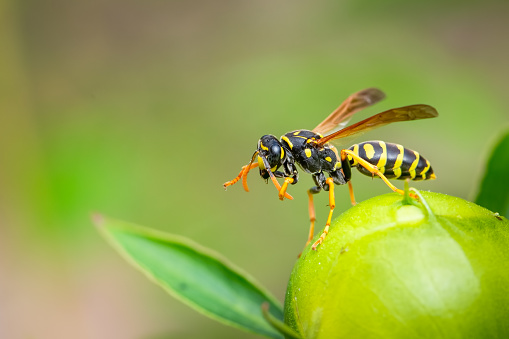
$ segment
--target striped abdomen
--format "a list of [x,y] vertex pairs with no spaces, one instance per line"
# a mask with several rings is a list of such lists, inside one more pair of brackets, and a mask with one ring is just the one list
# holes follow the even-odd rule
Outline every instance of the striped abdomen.
[[[382,141],[367,141],[352,146],[348,148],[361,158],[373,165],[377,166],[381,173],[389,179],[404,179],[421,180],[434,179],[435,177],[429,161],[422,157],[418,152],[405,148],[399,144],[386,143]],[[349,157],[351,166],[356,166],[360,172],[369,176],[373,176],[370,172],[360,165],[353,158]]]

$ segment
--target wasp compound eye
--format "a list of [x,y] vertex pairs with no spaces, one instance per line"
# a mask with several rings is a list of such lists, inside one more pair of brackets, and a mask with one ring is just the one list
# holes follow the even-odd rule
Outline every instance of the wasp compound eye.
[[281,152],[281,147],[278,145],[272,145],[270,149],[270,154],[272,155],[276,155],[280,156]]
[[275,136],[271,135],[266,135],[261,137],[258,143],[258,150],[261,155],[267,159],[270,168],[274,171],[281,165],[281,162],[284,155],[284,151],[280,142]]
[[269,162],[271,164],[271,168],[272,167],[278,164],[281,158],[282,150],[281,146],[277,145],[273,145],[270,147],[270,151],[267,157]]

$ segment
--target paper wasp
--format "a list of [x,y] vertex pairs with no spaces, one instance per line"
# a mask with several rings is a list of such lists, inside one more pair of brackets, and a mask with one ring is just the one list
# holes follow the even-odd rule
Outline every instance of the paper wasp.
[[[285,134],[279,140],[273,135],[265,135],[261,137],[249,164],[243,167],[237,177],[223,184],[225,189],[242,179],[244,190],[249,191],[247,184],[247,174],[252,168],[259,167],[260,176],[267,181],[269,177],[279,192],[279,200],[294,198],[286,192],[289,184],[295,185],[298,181],[298,172],[296,164],[304,171],[311,174],[316,185],[308,190],[309,203],[310,227],[307,246],[314,237],[315,212],[312,195],[318,193],[323,189],[329,192],[329,213],[324,230],[320,237],[312,246],[313,251],[323,242],[328,233],[335,204],[334,185],[342,185],[348,183],[351,201],[356,204],[351,183],[351,167],[355,167],[362,173],[368,176],[378,176],[395,192],[404,194],[403,190],[397,188],[387,179],[400,179],[421,180],[436,179],[429,161],[424,158],[417,152],[396,144],[379,141],[369,141],[355,144],[347,148],[337,148],[329,142],[340,142],[344,147],[350,139],[366,131],[394,122],[423,119],[437,117],[438,113],[432,106],[419,104],[390,109],[349,126],[345,127],[353,114],[382,100],[386,94],[375,88],[370,88],[355,93],[349,97],[323,121],[312,130],[296,130]],[[285,178],[281,186],[275,178]],[[411,197],[417,197],[411,193]]]

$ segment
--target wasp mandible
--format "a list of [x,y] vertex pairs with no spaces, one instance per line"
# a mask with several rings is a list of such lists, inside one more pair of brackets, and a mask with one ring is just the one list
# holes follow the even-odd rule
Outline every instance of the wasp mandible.
[[[347,148],[341,148],[349,144],[350,139],[366,131],[395,122],[438,117],[436,109],[428,105],[420,104],[391,109],[375,115],[349,126],[345,127],[353,114],[382,100],[386,96],[380,89],[368,88],[350,96],[322,122],[312,130],[297,130],[289,132],[278,139],[273,135],[264,135],[259,139],[257,147],[248,165],[244,166],[236,178],[223,184],[225,189],[242,179],[244,189],[248,192],[247,175],[251,169],[259,167],[260,176],[266,180],[271,179],[278,192],[279,200],[294,198],[286,192],[289,185],[298,183],[298,175],[297,164],[305,172],[311,174],[316,185],[308,190],[310,223],[311,223],[306,247],[314,238],[315,214],[313,195],[319,193],[322,189],[329,192],[329,212],[325,228],[317,241],[312,244],[313,251],[322,243],[328,233],[335,204],[334,185],[343,185],[348,183],[351,203],[356,204],[351,181],[351,168],[356,167],[363,175],[380,177],[394,192],[404,194],[403,190],[397,188],[388,179],[430,180],[436,178],[429,161],[416,152],[400,145],[381,141],[370,141],[354,144]],[[331,142],[343,145],[339,150]],[[282,186],[275,178],[284,178]],[[417,198],[415,194],[409,193],[413,198]]]

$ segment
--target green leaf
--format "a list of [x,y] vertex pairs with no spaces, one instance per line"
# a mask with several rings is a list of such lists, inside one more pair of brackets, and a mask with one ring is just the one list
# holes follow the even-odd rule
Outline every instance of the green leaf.
[[485,207],[504,216],[509,218],[509,180],[507,180],[509,173],[509,129],[501,138],[496,145],[493,150],[489,160],[488,160],[484,177],[481,183],[475,203]]
[[222,323],[271,338],[284,338],[263,318],[261,306],[266,301],[270,306],[270,312],[276,319],[283,319],[282,305],[247,274],[234,266],[218,254],[187,239],[96,215],[94,222],[111,245],[132,264],[139,269],[154,282],[162,287],[170,294],[200,312]]

